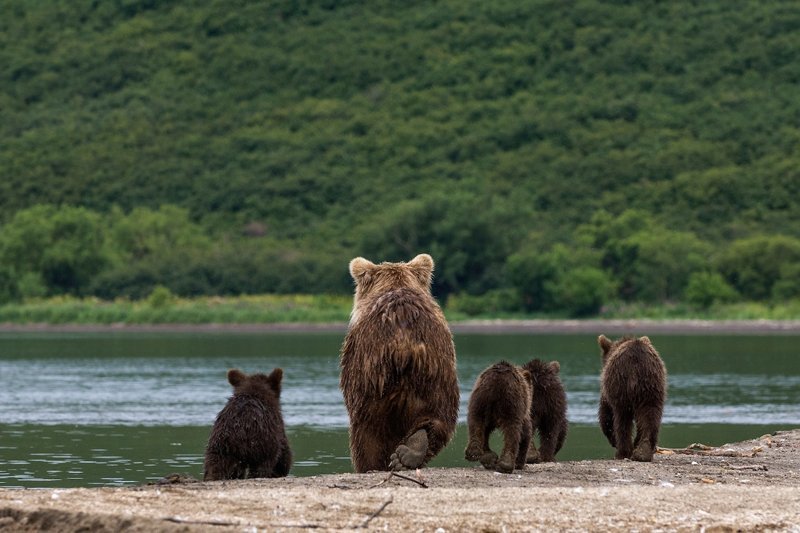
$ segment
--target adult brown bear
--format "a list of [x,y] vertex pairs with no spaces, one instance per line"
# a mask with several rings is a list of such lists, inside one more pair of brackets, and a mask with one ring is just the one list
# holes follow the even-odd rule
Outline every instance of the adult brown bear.
[[206,449],[204,465],[204,480],[212,480],[283,477],[288,474],[292,461],[292,455],[286,434],[279,401],[283,371],[277,367],[269,376],[262,373],[247,375],[237,369],[228,370],[227,377],[234,390],[233,395],[217,416]]
[[[602,335],[597,339],[602,351],[603,368],[601,375],[601,391],[598,415],[601,428],[611,445],[616,448],[616,458],[650,462],[655,453],[667,390],[667,374],[665,365],[647,336],[637,338],[625,337],[613,342]],[[635,441],[631,444],[634,423],[636,427]]]
[[448,443],[455,431],[459,401],[455,350],[451,333],[443,314],[430,292],[434,262],[428,254],[420,254],[407,263],[382,263],[377,265],[361,257],[351,260],[349,269],[356,286],[351,320],[341,351],[341,370],[340,383],[350,420],[350,450],[355,471],[413,469],[424,465]]

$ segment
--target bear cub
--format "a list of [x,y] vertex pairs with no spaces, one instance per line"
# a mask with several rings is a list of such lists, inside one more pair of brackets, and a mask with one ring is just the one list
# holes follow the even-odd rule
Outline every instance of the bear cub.
[[441,451],[453,436],[456,426],[459,402],[455,349],[448,323],[430,291],[434,264],[430,254],[420,254],[408,262],[375,264],[361,257],[351,260],[349,270],[355,284],[354,303],[349,326],[340,354],[340,384],[350,421],[350,452],[355,471],[415,469],[423,466]]
[[[526,458],[526,463],[552,462],[556,460],[555,456],[564,444],[568,429],[566,393],[559,377],[560,365],[558,361],[554,361],[547,363],[538,359],[533,359],[521,367],[532,376],[533,390],[530,414],[532,425],[531,444]],[[539,449],[535,447],[534,436],[538,431]]]
[[[532,389],[530,372],[506,361],[500,361],[483,371],[476,380],[468,406],[468,426],[469,440],[465,453],[465,459],[469,461],[480,461],[485,468],[511,474],[514,468],[523,469],[531,439],[531,405]],[[489,438],[494,429],[499,429],[503,432],[504,446],[499,458],[489,447]]]
[[286,434],[279,401],[283,372],[281,368],[275,368],[269,376],[262,373],[247,375],[237,369],[228,370],[227,379],[235,391],[218,415],[212,429],[205,453],[204,470],[204,481],[215,480],[282,477],[288,474],[292,461],[292,455]]
[[[611,445],[616,448],[616,458],[647,462],[651,461],[656,450],[667,389],[667,374],[665,364],[647,336],[637,338],[625,337],[613,342],[601,334],[597,340],[602,352],[601,391],[598,414],[601,429]],[[636,428],[635,440],[631,443],[634,424]]]

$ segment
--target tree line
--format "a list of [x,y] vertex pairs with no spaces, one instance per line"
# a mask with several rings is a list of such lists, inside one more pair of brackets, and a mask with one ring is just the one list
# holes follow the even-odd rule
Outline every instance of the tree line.
[[724,0],[694,1],[542,0],[371,2],[360,0],[113,0],[101,2],[52,0],[0,4],[0,223],[2,227],[1,300],[59,294],[144,298],[158,284],[177,294],[344,293],[352,289],[345,266],[357,254],[376,260],[405,260],[424,250],[437,260],[434,291],[439,298],[464,311],[591,314],[610,302],[688,302],[705,307],[719,301],[783,301],[797,297],[797,243],[800,227],[800,9],[791,1]]
[[[367,236],[362,249],[374,251],[369,257],[408,259],[417,250],[430,251],[437,262],[434,291],[451,309],[474,315],[504,312],[545,312],[584,316],[595,314],[606,304],[617,301],[659,303],[682,300],[699,308],[734,301],[784,301],[800,297],[800,239],[784,235],[759,235],[735,240],[719,248],[690,232],[669,229],[645,211],[630,209],[617,216],[599,210],[566,241],[552,244],[534,234],[510,246],[502,240],[503,228],[482,217],[476,206],[459,221],[424,219],[427,209],[376,235]],[[41,205],[19,211],[0,230],[0,303],[56,295],[95,296],[105,299],[143,299],[164,288],[179,296],[312,293],[345,294],[353,289],[346,266],[356,251],[334,251],[299,248],[294,241],[279,241],[248,227],[249,233],[210,235],[189,217],[187,209],[166,204],[158,209],[138,208],[126,213],[117,207],[104,214],[84,208]]]

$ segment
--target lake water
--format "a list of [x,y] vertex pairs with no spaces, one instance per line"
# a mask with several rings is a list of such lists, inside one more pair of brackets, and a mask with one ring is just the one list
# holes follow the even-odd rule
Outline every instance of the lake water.
[[[225,378],[227,369],[235,366],[249,373],[284,368],[282,407],[295,460],[291,475],[300,476],[352,471],[348,455],[347,416],[338,386],[338,352],[343,334],[317,333],[201,333],[183,334],[118,332],[98,334],[0,333],[0,487],[58,487],[141,484],[175,471],[202,478],[203,451],[212,423],[232,392]],[[650,335],[669,369],[669,391],[660,443],[671,448],[697,442],[716,445],[758,436],[771,431],[800,427],[800,345],[796,336],[701,336]],[[562,379],[568,394],[570,429],[560,460],[614,457],[596,423],[600,359],[595,335],[460,334],[455,336],[461,389],[460,423],[454,440],[431,465],[436,466],[466,466],[462,453],[466,443],[466,407],[474,380],[483,369],[501,358],[520,363],[534,357],[560,361]]]

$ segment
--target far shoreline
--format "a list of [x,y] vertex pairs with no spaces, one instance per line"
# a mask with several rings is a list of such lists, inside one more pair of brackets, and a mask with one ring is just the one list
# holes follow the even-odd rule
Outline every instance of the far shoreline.
[[[625,334],[712,335],[716,334],[735,335],[800,335],[800,320],[710,320],[688,319],[536,319],[524,320],[489,319],[481,320],[451,321],[450,326],[454,334],[609,334],[620,335]],[[173,333],[213,334],[217,333],[244,334],[279,333],[330,333],[345,334],[347,327],[347,322],[224,323],[182,324],[175,323],[141,324],[116,323],[112,324],[86,324],[12,323],[0,323],[0,333]]]

